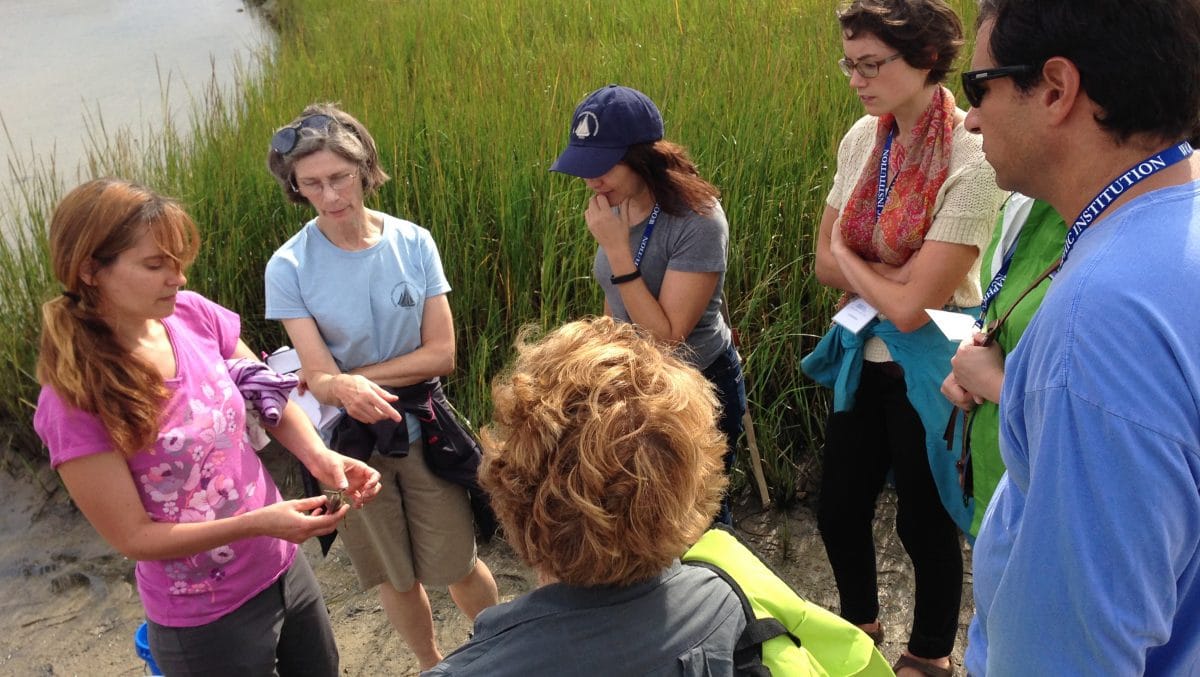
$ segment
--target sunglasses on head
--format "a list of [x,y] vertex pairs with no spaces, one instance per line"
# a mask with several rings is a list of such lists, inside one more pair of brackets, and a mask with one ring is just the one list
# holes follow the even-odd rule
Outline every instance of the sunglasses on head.
[[963,91],[968,101],[972,107],[979,107],[987,91],[986,87],[983,83],[989,80],[1033,72],[1037,67],[1030,65],[1013,65],[963,72],[961,78]]
[[282,155],[290,153],[295,147],[300,137],[300,130],[307,128],[316,130],[327,131],[330,125],[335,122],[334,118],[323,114],[317,114],[306,117],[294,125],[280,129],[272,136],[270,144],[271,150]]

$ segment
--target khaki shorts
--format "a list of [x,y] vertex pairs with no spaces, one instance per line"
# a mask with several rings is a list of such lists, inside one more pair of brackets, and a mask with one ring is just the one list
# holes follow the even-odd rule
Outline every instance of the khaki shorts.
[[466,489],[437,477],[430,472],[424,460],[422,441],[411,443],[407,457],[394,457],[373,453],[368,463],[380,472],[382,489],[374,499],[361,509],[352,509],[338,528],[364,591],[387,581],[400,593],[411,589],[416,582],[432,585],[446,585],[459,581],[473,569],[476,559],[473,518]]

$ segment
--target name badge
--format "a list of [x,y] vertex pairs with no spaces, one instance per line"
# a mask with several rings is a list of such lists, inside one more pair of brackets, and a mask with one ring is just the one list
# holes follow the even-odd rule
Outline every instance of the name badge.
[[878,311],[869,303],[861,297],[857,297],[850,302],[833,316],[833,321],[837,324],[856,334],[860,332],[866,325],[878,315]]

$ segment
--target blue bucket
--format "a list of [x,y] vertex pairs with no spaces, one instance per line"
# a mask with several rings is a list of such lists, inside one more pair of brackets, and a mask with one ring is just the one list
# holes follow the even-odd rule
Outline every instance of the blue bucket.
[[160,675],[161,673],[153,658],[149,647],[147,623],[143,622],[138,628],[135,633],[134,640],[135,650],[138,656],[146,663],[151,675]]

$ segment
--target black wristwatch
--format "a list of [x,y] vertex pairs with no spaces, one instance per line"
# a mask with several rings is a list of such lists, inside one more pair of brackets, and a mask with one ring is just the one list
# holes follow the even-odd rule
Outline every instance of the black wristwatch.
[[633,281],[641,277],[640,269],[635,269],[633,272],[618,276],[610,276],[610,282],[615,285],[617,285]]

